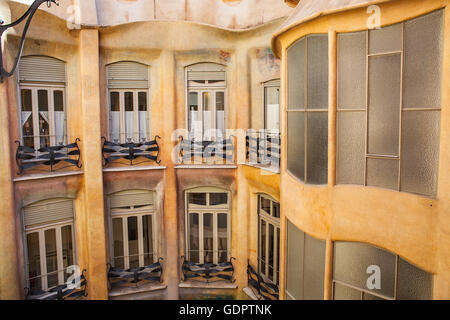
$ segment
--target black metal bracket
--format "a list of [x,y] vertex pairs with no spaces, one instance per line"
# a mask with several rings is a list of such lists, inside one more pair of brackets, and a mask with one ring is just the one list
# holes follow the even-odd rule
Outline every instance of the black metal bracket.
[[[18,65],[22,54],[26,35],[32,19],[35,13],[42,3],[47,2],[47,7],[50,8],[52,3],[58,6],[57,0],[35,0],[28,10],[27,10],[23,16],[14,22],[4,25],[4,21],[0,20],[0,83],[3,83],[3,78],[12,76]],[[27,20],[23,31],[19,48],[12,70],[9,72],[4,69],[3,64],[3,50],[1,40],[4,32],[9,29],[19,24],[25,20]]]

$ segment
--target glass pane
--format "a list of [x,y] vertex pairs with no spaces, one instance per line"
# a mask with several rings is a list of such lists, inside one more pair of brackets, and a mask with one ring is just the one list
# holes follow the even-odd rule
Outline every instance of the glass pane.
[[54,116],[55,128],[56,144],[59,145],[63,145],[65,141],[65,127],[66,127],[65,123],[64,100],[63,95],[63,91],[57,90],[56,89],[53,93],[54,103]]
[[389,155],[399,156],[399,127],[400,105],[401,69],[401,55],[392,55],[390,56],[370,57],[369,62],[369,104],[368,115],[369,121],[368,126],[368,150],[369,154]]
[[367,159],[367,185],[369,186],[385,188],[394,190],[398,190],[399,160],[381,159]]
[[114,262],[114,266],[118,268],[124,268],[124,262],[123,255],[124,257],[123,236],[123,229],[122,218],[115,218],[112,220],[113,224],[113,248]]
[[338,38],[338,109],[366,109],[366,103],[366,32],[357,32],[359,33],[339,34]]
[[307,67],[308,71],[307,86],[308,89],[307,94],[307,109],[328,109],[328,35],[321,35],[319,36],[311,36],[307,38],[307,48],[308,52],[307,61],[308,66]]
[[32,91],[29,89],[21,89],[21,93],[22,113],[21,113],[23,141],[24,145],[28,147],[34,147],[34,136],[33,138],[34,132],[33,127],[32,104]]
[[261,201],[261,209],[267,213],[269,216],[271,213],[271,200],[268,199],[264,197],[260,197]]
[[110,92],[110,128],[109,126],[110,134],[110,138],[113,142],[117,142],[116,143],[120,141],[120,111],[119,96],[119,92]]
[[139,266],[138,247],[138,236],[137,217],[129,217],[127,218],[128,228],[128,239],[129,261],[129,268],[134,268]]
[[[56,241],[56,229],[50,229],[45,231],[44,236],[45,234],[45,249],[46,255],[47,273],[51,273],[58,270],[57,252]],[[47,277],[48,285],[48,289],[58,285],[58,274],[52,274]]]
[[188,200],[189,204],[201,205],[206,206],[206,193],[188,193]]
[[266,221],[261,219],[260,222],[260,235],[261,239],[260,246],[260,271],[262,274],[266,274],[266,253],[267,225]]
[[296,300],[303,300],[303,268],[304,246],[304,233],[298,229],[288,220],[287,227],[287,246],[286,269],[286,289],[292,297]]
[[307,164],[307,175],[306,182],[309,184],[327,184],[328,178],[328,112],[312,112],[308,114]]
[[73,239],[72,230],[72,226],[68,225],[61,228],[62,248],[63,259],[64,277],[65,282],[70,275],[66,272],[67,267],[74,265],[74,255],[72,239]]
[[280,204],[278,203],[273,202],[272,204],[273,204],[272,210],[272,214],[274,217],[279,218],[280,216]]
[[303,274],[304,282],[304,300],[324,300],[324,285],[325,263],[325,255],[326,245],[325,241],[315,239],[305,234],[305,241],[304,276]]
[[210,205],[226,205],[227,203],[228,198],[228,194],[226,193],[210,193]]
[[228,238],[228,231],[227,226],[228,222],[227,219],[228,215],[223,213],[219,214],[218,215],[218,242],[219,258],[218,262],[220,263],[228,261],[227,257],[228,243],[227,244]]
[[189,241],[190,253],[189,251],[190,256],[189,260],[193,262],[199,263],[199,214],[197,213],[191,213],[193,214],[189,214],[189,234],[190,238]]
[[338,140],[337,144],[338,148],[337,153],[337,184],[351,184],[364,185],[365,153],[365,140],[366,116],[365,112],[338,112]]
[[199,117],[198,110],[199,106],[198,99],[198,93],[196,92],[190,92],[189,95],[189,107],[188,118],[189,116],[188,123],[188,129],[190,133],[199,132],[200,132],[201,128],[201,124],[199,122]]
[[363,293],[362,296],[362,300],[373,300],[378,301],[376,300],[380,301],[381,299],[381,301],[385,300],[378,297],[367,293]]
[[134,124],[134,101],[133,92],[125,92],[124,96],[125,100],[125,117],[126,137],[127,141],[133,141],[134,139],[134,131],[135,133]]
[[138,98],[139,120],[139,139],[141,142],[147,140],[148,122],[147,100],[147,93],[145,92],[139,92],[138,94]]
[[279,87],[265,87],[265,129],[272,130],[277,132],[280,130],[279,99]]
[[288,83],[288,109],[305,109],[305,85],[304,81],[305,73],[305,39],[301,39],[295,43],[288,49],[287,54],[287,61]]
[[276,228],[277,234],[277,252],[276,257],[277,261],[276,276],[276,284],[279,284],[279,279],[280,261],[280,228]]
[[41,278],[34,278],[41,275],[40,260],[39,237],[39,232],[34,232],[36,233],[27,234],[27,246],[28,268],[29,290],[41,290]]
[[431,300],[433,296],[433,276],[430,274],[410,264],[404,260],[400,258],[399,260],[398,275],[398,280],[397,299],[404,300]]
[[224,138],[225,134],[225,103],[224,92],[216,92],[216,128],[218,132],[217,133],[218,137],[220,137]]
[[204,262],[207,263],[213,263],[213,257],[214,259],[213,250],[213,215],[209,213],[205,213],[204,215],[203,213],[203,227],[204,249],[204,257],[205,255]]
[[433,196],[437,194],[437,187],[439,160],[440,126],[441,111],[414,111],[412,112],[403,112],[402,158],[401,187],[401,191]]
[[[368,290],[372,290],[376,293],[391,297],[394,297],[395,276],[396,256],[386,251],[371,245],[361,243],[349,242],[335,242],[334,249],[334,274],[333,279],[338,280],[357,287]],[[377,285],[377,282],[373,280],[378,276],[370,269],[367,268],[371,266],[378,266],[380,273],[379,281],[380,289],[369,289],[367,286],[368,281],[371,285]]]
[[48,91],[46,90],[38,90],[38,108],[40,112],[48,112]]
[[48,90],[38,90],[38,98],[39,120],[39,126],[40,146],[41,148],[50,146],[49,134],[50,134],[49,122],[48,103]]
[[211,130],[214,129],[213,124],[213,103],[210,92],[204,92],[202,96],[203,108],[203,129],[204,139],[208,141],[211,139]]
[[142,217],[143,233],[143,239],[144,261],[144,265],[147,266],[153,263],[154,262],[153,257],[153,237],[152,220],[152,216],[150,215],[146,215]]
[[403,24],[398,24],[390,26],[379,29],[374,29],[369,31],[369,53],[372,54],[377,53],[381,53],[395,51],[402,51],[402,34]]
[[269,263],[268,272],[268,277],[272,282],[274,278],[273,276],[274,272],[274,227],[273,225],[269,223],[268,225],[269,229],[269,233],[268,234],[269,238],[268,245],[268,265]]
[[409,21],[405,23],[405,53],[404,108],[437,108],[441,106],[441,96],[443,44],[443,10]]
[[336,283],[334,283],[334,295],[333,300],[361,300],[361,292],[346,286]]
[[287,117],[288,117],[287,122],[287,165],[288,171],[292,173],[296,177],[304,182],[305,160],[305,114],[302,112],[288,112]]

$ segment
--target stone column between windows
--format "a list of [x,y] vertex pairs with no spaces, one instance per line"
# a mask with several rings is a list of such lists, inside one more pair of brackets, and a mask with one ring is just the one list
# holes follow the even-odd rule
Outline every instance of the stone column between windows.
[[80,75],[81,85],[81,99],[80,118],[82,154],[84,177],[84,182],[80,192],[78,209],[76,213],[78,236],[78,254],[81,267],[87,269],[88,293],[90,299],[108,299],[106,263],[106,237],[103,189],[102,157],[101,152],[101,132],[99,78],[99,37],[98,30],[92,29],[82,29],[79,35]]
[[[20,299],[24,294],[19,277],[18,248],[16,235],[18,226],[16,224],[13,187],[12,166],[11,161],[12,159],[10,127],[9,108],[8,85],[12,87],[13,80],[9,78],[0,83],[0,198],[1,202],[0,219],[0,300]],[[0,14],[5,21],[10,16],[9,7],[5,1],[0,4]],[[6,39],[6,35],[2,38],[4,51],[2,53],[5,60],[8,59],[5,48],[7,46]],[[11,67],[10,61],[4,61],[4,65],[7,69]]]

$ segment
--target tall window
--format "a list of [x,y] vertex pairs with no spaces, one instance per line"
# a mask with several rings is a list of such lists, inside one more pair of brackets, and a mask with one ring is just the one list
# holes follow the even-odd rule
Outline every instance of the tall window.
[[110,223],[111,250],[112,264],[115,268],[127,269],[141,267],[150,265],[157,261],[157,246],[156,235],[157,229],[153,197],[153,192],[142,190],[132,190],[117,193],[109,197]]
[[437,188],[441,107],[442,54],[443,38],[443,15],[441,10],[430,14],[402,23],[375,30],[353,33],[338,34],[338,129],[337,180],[338,184],[354,184],[379,187],[425,195],[434,196]]
[[259,273],[272,282],[278,285],[279,283],[279,267],[280,261],[279,257],[280,247],[280,204],[267,196],[261,195],[258,197],[259,209],[258,216],[259,222],[258,224],[259,228],[258,263]]
[[67,131],[65,98],[65,86],[66,82],[65,63],[59,60],[50,57],[38,56],[28,56],[22,58],[19,67],[21,131],[24,145],[38,150],[46,147],[67,144]]
[[280,80],[274,80],[263,83],[264,91],[264,129],[271,132],[278,133],[280,129],[279,100],[280,102]]
[[219,189],[198,189],[186,192],[186,245],[187,259],[192,262],[199,263],[221,263],[229,261],[230,257],[230,212],[231,206],[229,192]]
[[74,226],[73,201],[65,199],[57,199],[40,202],[23,208],[24,217],[26,252],[26,278],[27,286],[31,294],[38,294],[42,291],[46,291],[57,286],[65,283],[71,274],[67,273],[67,267],[74,265],[76,261],[74,233]]
[[406,300],[427,300],[432,299],[433,283],[433,279],[432,275],[414,266],[398,256],[379,248],[367,244],[351,242],[334,242],[333,297],[336,300],[391,300],[395,299]]
[[328,169],[328,40],[327,35],[312,35],[303,38],[294,43],[287,52],[288,86],[287,131],[287,167],[290,173],[305,183],[321,185],[327,183]]
[[149,92],[150,86],[148,66],[134,62],[119,62],[107,66],[108,80],[108,89],[109,93],[108,97],[109,105],[109,133],[111,141],[116,143],[135,142],[143,142],[150,138],[150,105]]
[[326,245],[324,241],[313,238],[303,232],[297,228],[289,221],[287,221],[287,245],[286,268],[286,298],[292,300],[320,300],[324,299],[324,284],[325,262],[325,255]]
[[187,121],[189,134],[197,140],[202,140],[207,141],[224,139],[226,126],[226,88],[227,84],[225,67],[217,64],[209,63],[202,63],[187,67],[188,107]]

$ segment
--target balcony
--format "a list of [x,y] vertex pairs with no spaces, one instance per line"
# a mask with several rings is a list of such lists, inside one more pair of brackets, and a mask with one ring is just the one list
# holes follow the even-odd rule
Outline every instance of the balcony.
[[248,287],[244,288],[244,290],[249,296],[255,300],[279,300],[279,290],[278,286],[270,282],[264,280],[262,276],[258,273],[255,270],[249,263],[247,268],[248,280]]
[[180,137],[178,160],[178,165],[192,165],[196,166],[207,165],[205,166],[235,165],[236,161],[235,156],[235,146],[234,137],[231,136],[224,140],[209,141],[197,140],[195,138],[187,139]]
[[212,263],[196,263],[186,260],[184,256],[182,256],[182,281],[179,287],[192,288],[229,288],[233,289],[236,288],[234,274],[235,269],[232,261],[236,258],[231,257],[230,261],[216,264]]
[[246,140],[246,163],[249,165],[270,170],[279,173],[281,156],[281,146],[280,144],[281,140],[280,133],[278,132],[266,130],[255,130],[251,129],[247,131]]

